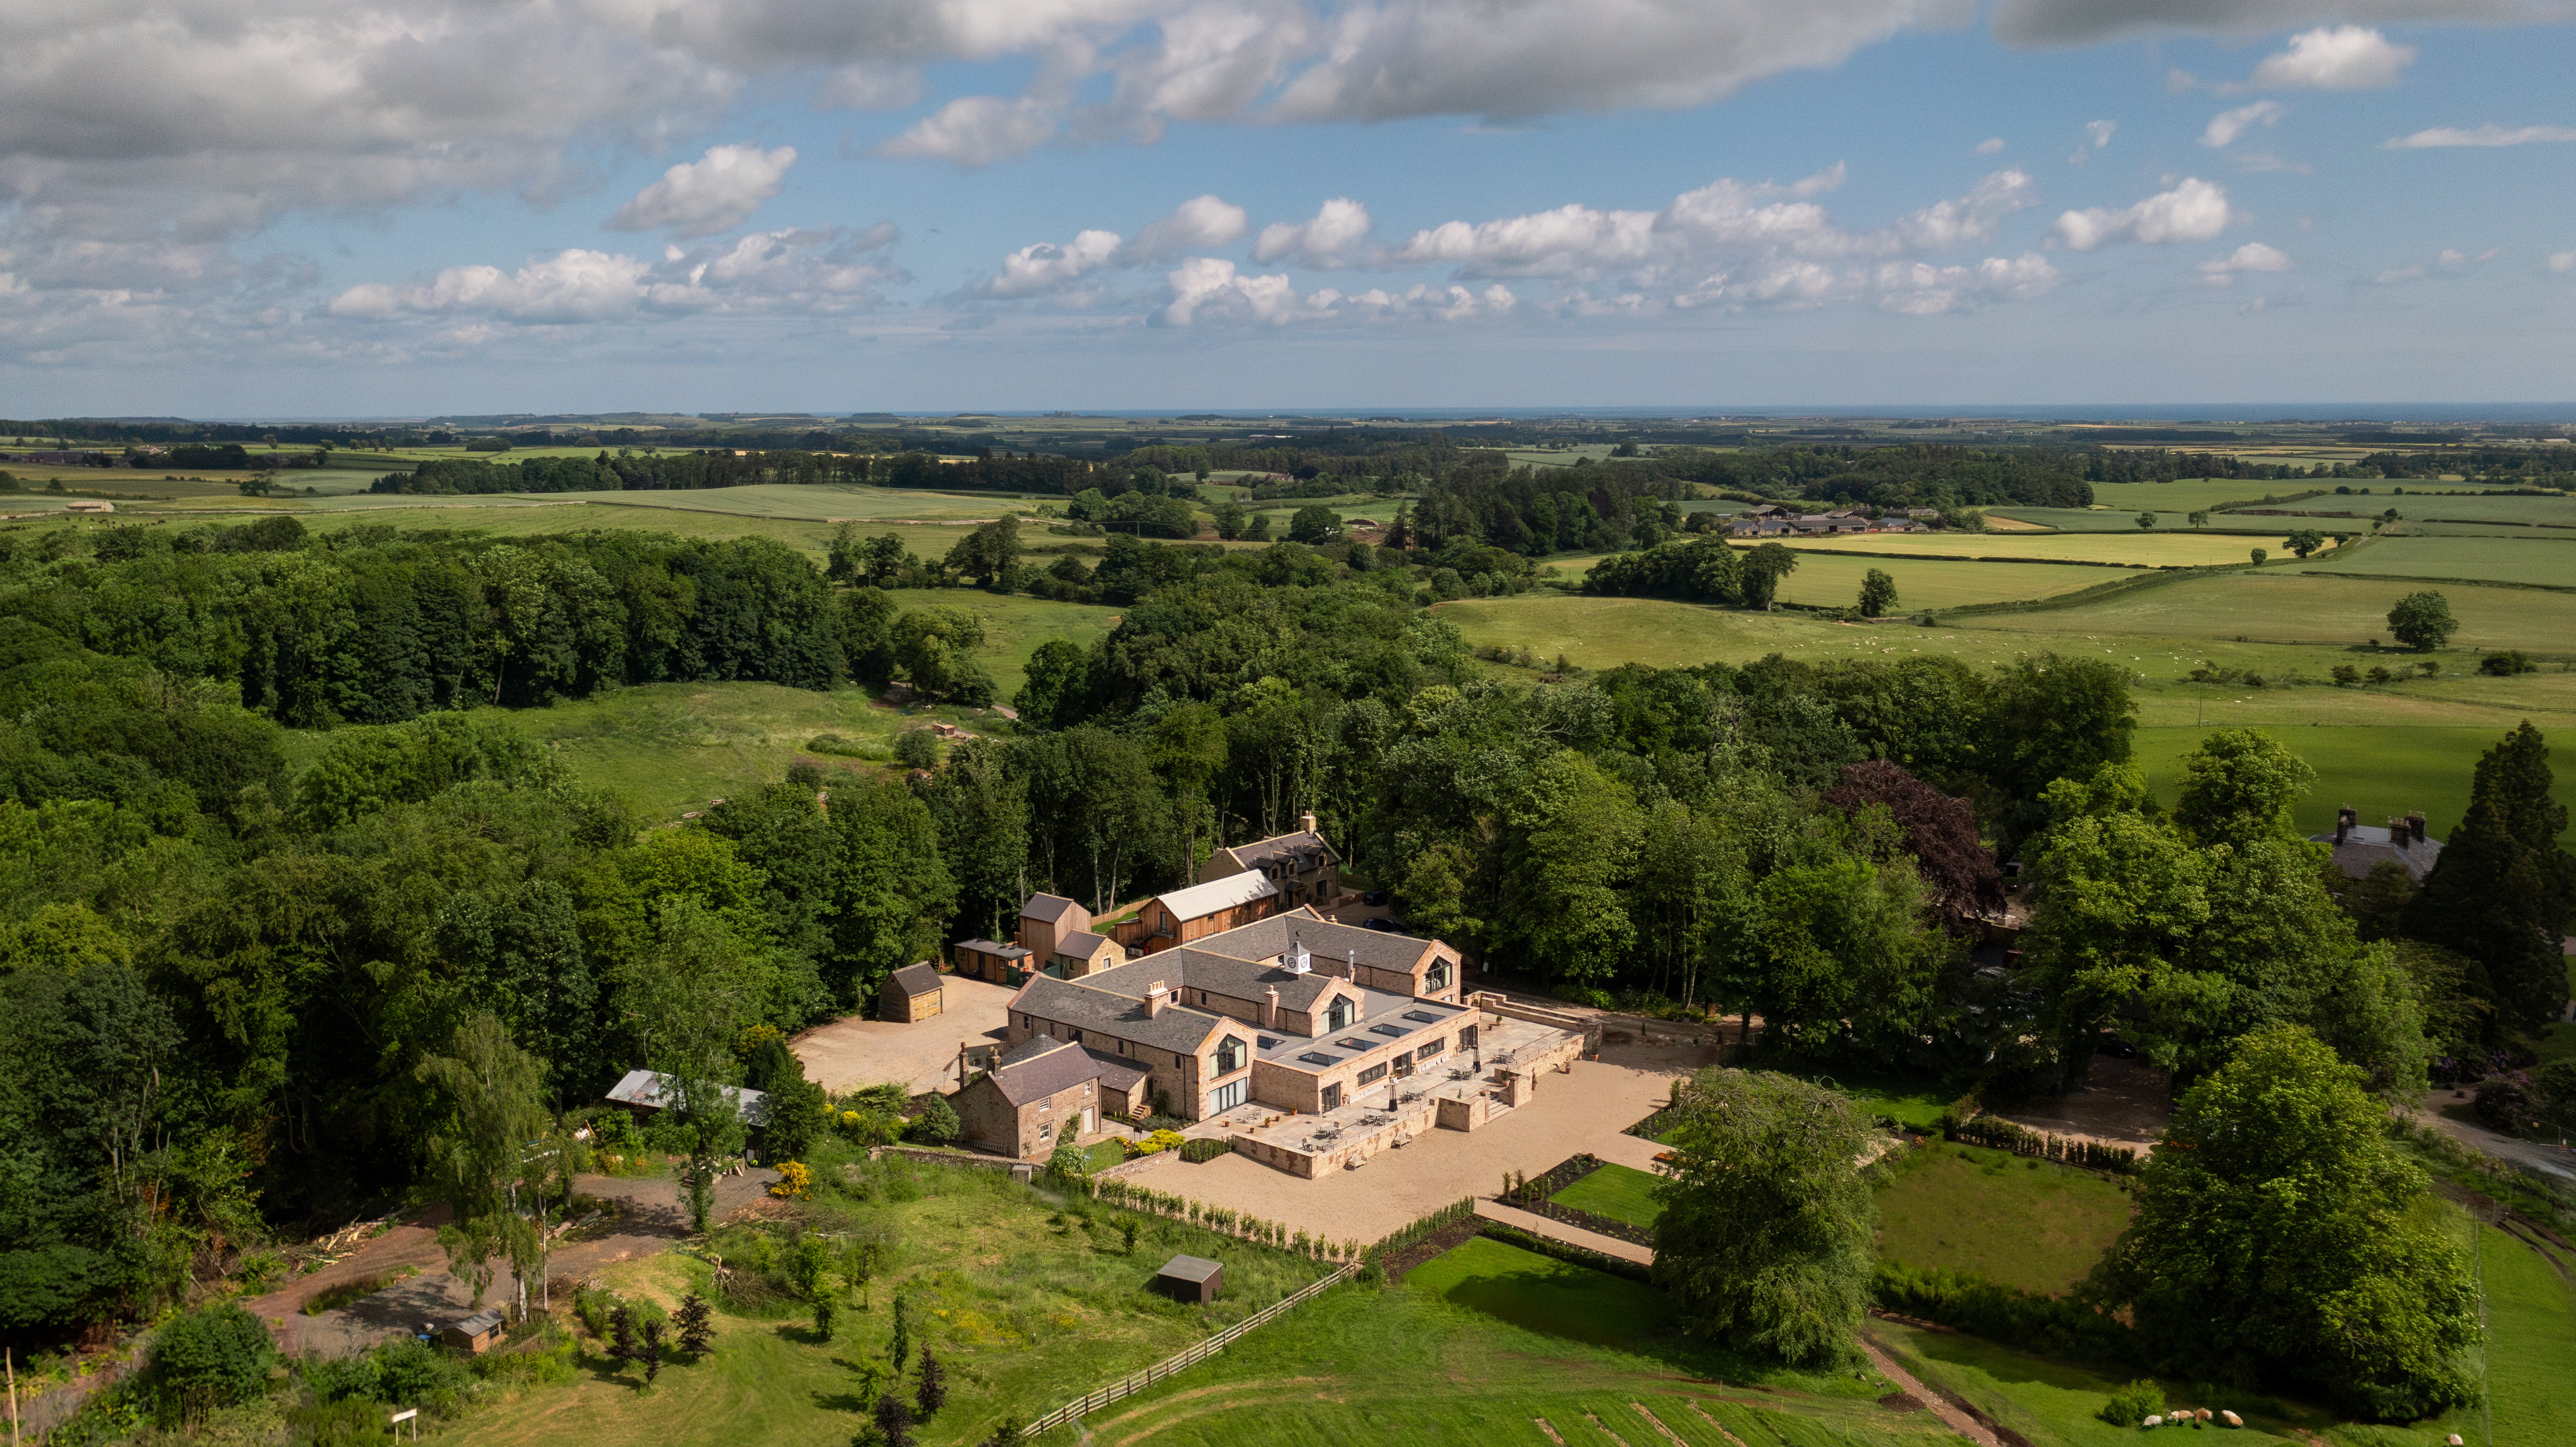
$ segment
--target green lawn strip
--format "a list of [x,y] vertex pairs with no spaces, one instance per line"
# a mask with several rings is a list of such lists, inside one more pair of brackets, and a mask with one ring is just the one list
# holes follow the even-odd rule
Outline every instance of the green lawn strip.
[[2132,1197],[2100,1175],[2049,1162],[1966,1146],[1934,1144],[1899,1157],[1878,1189],[1881,1255],[1913,1268],[1975,1272],[2012,1287],[2043,1293],[2061,1293],[2085,1277],[2131,1218]]
[[1602,1166],[1549,1198],[1555,1204],[1615,1219],[1643,1229],[1652,1229],[1662,1209],[1652,1193],[1661,1180],[1651,1173],[1612,1163]]
[[[1871,1320],[1865,1331],[1930,1388],[1968,1400],[1998,1422],[2043,1447],[2108,1447],[2141,1439],[2136,1429],[2114,1427],[2099,1419],[2099,1411],[2124,1383],[2082,1369],[2009,1350],[1961,1333],[1917,1329],[1886,1320]],[[2324,1428],[2336,1420],[2327,1414],[2242,1393],[2165,1382],[2170,1405],[2236,1409],[2249,1427],[2224,1439],[2231,1442],[2302,1442],[2296,1433]]]
[[[2576,1442],[2576,1391],[2569,1390],[2570,1361],[2576,1361],[2576,1292],[2540,1252],[2493,1226],[2479,1227],[2478,1247],[2487,1321],[2486,1372],[2495,1443],[2500,1447],[2529,1447]],[[2479,1441],[2477,1412],[2469,1408],[2448,1414],[2449,1430]]]
[[1096,1172],[1126,1160],[1124,1148],[1117,1139],[1098,1141],[1085,1151],[1089,1171]]
[[[1722,1436],[1703,1430],[1684,1399],[1742,1395],[1750,1382],[1777,1394],[1766,1404],[1788,1415],[1863,1430],[1889,1418],[1871,1399],[1891,1389],[1883,1380],[1809,1376],[1737,1363],[1671,1331],[1661,1296],[1652,1289],[1477,1237],[1409,1273],[1400,1287],[1344,1286],[1264,1327],[1189,1372],[1092,1416],[1086,1424],[1096,1441],[1195,1444],[1277,1443],[1300,1447],[1357,1442],[1530,1443],[1547,1447],[1532,1418],[1545,1417],[1568,1444],[1609,1442],[1586,1418],[1591,1413],[1634,1447],[1670,1447],[1628,1404],[1640,1400],[1695,1447],[1725,1447]],[[1893,1426],[1887,1436],[1855,1436],[1857,1442],[1913,1443],[1927,1438]],[[1775,1438],[1746,1440],[1747,1447],[1778,1447]]]
[[[884,1230],[895,1243],[891,1260],[826,1343],[812,1333],[810,1309],[793,1302],[768,1315],[719,1311],[714,1350],[704,1361],[667,1364],[652,1395],[637,1394],[633,1369],[616,1376],[594,1357],[572,1386],[537,1389],[470,1418],[468,1440],[505,1447],[558,1441],[572,1424],[591,1447],[734,1447],[745,1442],[848,1443],[863,1425],[855,1393],[861,1364],[886,1359],[893,1293],[905,1291],[915,1309],[915,1342],[934,1349],[948,1373],[950,1404],[919,1433],[925,1447],[960,1447],[983,1440],[1006,1414],[1025,1421],[1120,1375],[1140,1369],[1289,1294],[1328,1269],[1317,1263],[1161,1219],[1147,1219],[1133,1255],[1125,1254],[1111,1212],[1099,1212],[1090,1228],[1059,1213],[1051,1199],[994,1171],[909,1166],[877,1175],[919,1198],[836,1208],[829,1196],[816,1201],[811,1223],[817,1230]],[[682,1256],[667,1254],[612,1266],[599,1282],[670,1305],[691,1285],[704,1286],[706,1268]],[[1149,1290],[1154,1269],[1176,1251],[1211,1256],[1226,1265],[1224,1294],[1210,1308],[1171,1302]],[[748,1238],[724,1231],[715,1244],[736,1264],[747,1258]],[[907,1371],[902,1388],[909,1398],[918,1374]]]

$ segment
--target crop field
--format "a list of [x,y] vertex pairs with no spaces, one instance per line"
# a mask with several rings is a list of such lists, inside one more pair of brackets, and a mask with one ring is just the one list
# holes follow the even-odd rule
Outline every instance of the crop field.
[[[2117,513],[2133,515],[2140,510],[2181,513],[2217,508],[2232,503],[2251,503],[2270,495],[2283,497],[2320,487],[2318,482],[2281,480],[2213,479],[2181,479],[2168,483],[2092,483],[2094,502],[2107,505]],[[2321,484],[2330,491],[2334,483]]]
[[2084,1278],[2129,1221],[2133,1208],[2131,1195],[2105,1176],[2052,1162],[1974,1147],[1936,1143],[1915,1149],[1893,1162],[1878,1191],[1880,1255],[1914,1268],[1971,1271],[2010,1286],[2041,1293],[2062,1293]]
[[1944,558],[1869,557],[1801,549],[1798,568],[1780,583],[1779,598],[1784,602],[1809,606],[1855,606],[1864,577],[1873,569],[1885,571],[1895,580],[1898,591],[1895,612],[1905,613],[1952,608],[1962,605],[2048,597],[2081,591],[2124,576],[2121,572],[2095,567],[2011,561],[1981,561]]
[[2323,554],[2296,566],[2300,570],[2397,578],[2464,579],[2576,589],[2576,533],[2565,537],[2387,536],[2347,554]]
[[2039,562],[2114,564],[2148,567],[2190,567],[2248,562],[2251,547],[2264,546],[2276,557],[2285,555],[2279,534],[2225,535],[2141,531],[2132,525],[2128,532],[2044,534],[2010,533],[1967,534],[1951,532],[1882,535],[1877,534],[1805,539],[1787,544],[1801,551],[1841,552],[2013,559]]
[[[2140,509],[2065,509],[2012,507],[1985,510],[1990,531],[2000,522],[2020,522],[2069,533],[2105,533],[2135,536],[2150,533],[2217,533],[2280,536],[2283,525],[2278,518],[2255,518],[2226,513],[2213,513],[2204,527],[2193,529],[2187,512],[2157,511],[2154,530],[2139,529],[2135,520]],[[2367,531],[2361,523],[2349,523],[2344,530],[2354,532]]]
[[1664,1299],[1653,1289],[1478,1237],[1413,1270],[1399,1286],[1337,1288],[1163,1385],[1088,1417],[1084,1427],[1094,1442],[1172,1447],[1334,1447],[1357,1442],[1493,1447],[1497,1444],[1663,1447],[1932,1447],[1955,1442],[1928,1413],[1892,1414],[1872,1400],[1893,1387],[1877,1375],[1805,1376],[1722,1358],[1665,1329]]
[[750,516],[831,521],[897,519],[972,522],[991,521],[1009,513],[1027,514],[1038,497],[1018,494],[955,493],[801,484],[757,484],[729,488],[584,491],[530,496],[571,499],[623,507],[732,513]]
[[[322,507],[297,513],[308,528],[324,532],[361,524],[387,525],[403,530],[452,530],[510,537],[610,528],[627,528],[699,538],[768,537],[819,557],[827,548],[836,525],[819,519],[775,518],[742,513],[684,510],[677,508],[629,508],[612,504],[511,499],[471,501],[409,500],[397,505]],[[966,524],[890,524],[865,524],[869,536],[895,533],[917,555],[935,562],[971,530]]]
[[2401,495],[2391,493],[2387,484],[2380,484],[2373,493],[2348,495],[2327,494],[2299,502],[2276,505],[2285,511],[2319,514],[2349,512],[2374,519],[2393,506],[2407,524],[2448,521],[2490,524],[2554,524],[2576,528],[2576,497],[2515,495],[2502,493],[2422,493],[2411,489]]
[[[1955,619],[1956,627],[2033,634],[2118,634],[2365,646],[2372,637],[2390,644],[2387,610],[2416,587],[2401,580],[2384,582],[2351,576],[2352,566],[2403,540],[2383,540],[2357,552],[2334,573],[2278,567],[2169,578],[2095,600],[2048,608],[1967,615]],[[2576,594],[2465,585],[2440,588],[2461,626],[2452,641],[2452,652],[2516,647],[2539,654],[2576,651]],[[2568,562],[2576,565],[2576,549],[2568,550]],[[2454,660],[2446,668],[2469,666]]]

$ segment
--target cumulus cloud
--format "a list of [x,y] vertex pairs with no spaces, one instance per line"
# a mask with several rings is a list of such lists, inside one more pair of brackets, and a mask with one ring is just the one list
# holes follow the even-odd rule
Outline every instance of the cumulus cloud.
[[699,161],[670,166],[660,180],[644,188],[606,223],[609,229],[629,232],[669,228],[680,238],[694,238],[728,230],[747,219],[764,202],[777,194],[798,153],[790,146],[767,151],[755,144],[712,146]]
[[2109,118],[2087,122],[2074,150],[2067,158],[2069,164],[2082,165],[2091,154],[2107,147],[2116,131],[2118,122]]
[[2292,263],[2284,253],[2264,243],[2248,242],[2229,255],[2201,262],[2199,269],[2206,281],[2215,286],[2230,286],[2237,274],[2251,272],[2284,272],[2291,269]]
[[1130,240],[1108,230],[1082,230],[1071,244],[1036,243],[1006,255],[998,271],[971,284],[968,291],[990,299],[1006,300],[1064,291],[1104,267],[1128,267],[1167,261],[1188,251],[1225,246],[1241,239],[1249,228],[1245,210],[1209,193],[1184,202],[1171,213],[1146,225]]
[[1314,218],[1302,223],[1275,222],[1263,228],[1251,251],[1255,262],[1265,264],[1287,258],[1309,268],[1328,269],[1341,266],[1369,236],[1373,222],[1364,204],[1345,196],[1325,201]]
[[2379,285],[2396,285],[2412,281],[2453,277],[2464,274],[2471,265],[2490,261],[2500,254],[2501,248],[2493,248],[2473,256],[2457,248],[2444,248],[2428,260],[2404,264],[2385,269],[2371,278],[2372,283]]
[[1324,315],[1336,293],[1318,292],[1312,300],[1299,296],[1285,274],[1258,276],[1240,274],[1233,262],[1216,258],[1189,257],[1167,275],[1171,300],[1154,315],[1156,325],[1188,326],[1204,317],[1278,324]]
[[2003,137],[1989,137],[1973,148],[1975,155],[1988,156],[2000,153],[2007,146]]
[[2318,28],[2292,36],[2288,50],[2262,59],[2249,79],[2253,87],[2340,90],[2379,88],[2397,84],[2404,70],[2419,54],[2414,46],[2394,44],[2375,28],[2346,25]]
[[2056,233],[2070,248],[2084,252],[2109,243],[2132,240],[2150,244],[2205,241],[2218,237],[2233,216],[2223,188],[2196,178],[2186,178],[2172,189],[2122,209],[2096,208],[2063,212],[2056,223]]
[[2549,0],[2001,0],[1992,25],[1996,36],[2014,45],[2085,45],[2124,35],[2162,31],[2244,36],[2278,32],[2295,26],[2334,21],[2459,23],[2551,19]]
[[998,272],[975,283],[971,289],[978,294],[993,299],[1014,299],[1061,290],[1109,263],[1117,255],[1122,239],[1117,233],[1102,230],[1084,230],[1069,244],[1037,243],[1023,247],[1005,257]]
[[1246,210],[1211,194],[1204,194],[1182,203],[1170,214],[1147,224],[1117,253],[1120,264],[1133,265],[1165,261],[1189,251],[1221,248],[1240,240],[1249,230]]
[[2535,143],[2576,141],[2576,128],[2540,125],[2509,128],[2488,124],[2472,129],[2449,127],[2430,128],[2384,142],[2382,147],[2390,149],[2481,148],[2507,147]]
[[345,289],[328,302],[329,315],[382,322],[406,318],[476,318],[528,326],[627,321],[648,315],[713,311],[848,311],[880,302],[878,287],[903,275],[883,254],[899,237],[893,226],[882,225],[854,231],[843,228],[795,229],[756,233],[711,250],[692,253],[673,247],[660,263],[591,249],[571,248],[507,271],[487,263],[452,266],[417,284],[362,283]]
[[1051,107],[1029,98],[1015,100],[990,96],[957,98],[878,147],[877,154],[888,157],[944,160],[966,168],[980,168],[1023,156],[1056,134],[1061,122]]
[[1884,264],[1873,278],[1879,306],[1908,315],[1937,315],[1993,301],[2034,299],[2055,288],[2062,276],[2045,257],[2033,252],[2010,259],[1989,257],[1972,266],[1936,267],[1924,262]]
[[2263,100],[2223,112],[2211,119],[2199,141],[2203,146],[2222,149],[2231,145],[2253,126],[2275,126],[2287,109],[2275,101]]
[[1896,229],[1907,245],[1927,249],[1944,249],[1966,243],[1988,240],[2001,219],[2037,204],[2037,184],[2033,178],[2018,170],[2004,170],[1983,178],[1965,197],[1940,202],[1904,218]]

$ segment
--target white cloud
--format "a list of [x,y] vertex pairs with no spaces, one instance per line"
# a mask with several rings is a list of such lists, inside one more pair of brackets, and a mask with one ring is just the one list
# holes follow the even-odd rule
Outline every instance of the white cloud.
[[1990,137],[1978,144],[1974,149],[1974,154],[1981,156],[1988,156],[2000,153],[2007,146],[2003,137]]
[[2123,209],[2094,208],[2062,213],[2056,224],[2057,235],[2071,248],[2083,252],[2108,243],[2130,240],[2153,244],[2211,240],[2220,234],[2232,216],[2223,187],[2194,178],[2187,178],[2171,189]]
[[[1368,317],[1417,317],[1447,321],[1491,319],[1511,313],[1519,303],[1516,295],[1498,282],[1477,293],[1461,285],[1436,286],[1421,283],[1399,293],[1378,289],[1339,298],[1333,303],[1336,310],[1346,310]],[[1334,295],[1328,291],[1317,293],[1319,297]]]
[[2257,125],[2274,126],[2285,113],[2287,109],[2276,101],[2263,100],[2222,112],[2210,120],[2200,140],[2203,146],[2222,149],[2231,145],[2248,130]]
[[2547,268],[2554,272],[2562,272],[2576,271],[2576,249],[2551,254],[2546,260]]
[[1193,256],[1167,275],[1172,299],[1154,315],[1156,325],[1191,326],[1204,314],[1212,319],[1228,319],[1280,324],[1324,315],[1338,293],[1317,292],[1313,299],[1299,297],[1286,275],[1242,276],[1231,261]]
[[2477,148],[2507,147],[2533,143],[2576,141],[2576,128],[2553,126],[2528,126],[2510,129],[2490,124],[2471,129],[2448,127],[2431,128],[2385,142],[2383,146],[2388,149]]
[[1119,250],[1116,260],[1123,266],[1166,261],[1185,252],[1228,246],[1241,239],[1249,230],[1246,211],[1210,193],[1185,201],[1170,214],[1148,224]]
[[2394,285],[2416,280],[2461,275],[2472,262],[2484,263],[2499,254],[2499,249],[2492,249],[2473,257],[2458,248],[2445,248],[2434,255],[2430,260],[2390,267],[2376,274],[2371,280],[2377,285]]
[[917,68],[905,65],[862,62],[841,67],[825,78],[814,99],[818,108],[875,111],[903,109],[919,101],[922,90],[922,75]]
[[1056,291],[1072,284],[1112,261],[1122,244],[1118,234],[1103,230],[1084,230],[1067,246],[1039,242],[1019,249],[1004,258],[999,272],[974,284],[973,291],[992,299],[1013,299]]
[[881,300],[876,287],[904,275],[881,254],[900,237],[894,227],[883,224],[857,231],[832,228],[754,233],[710,251],[688,254],[671,247],[659,265],[626,255],[576,248],[506,271],[492,265],[452,265],[420,285],[365,283],[346,288],[328,303],[327,313],[342,318],[385,321],[407,318],[475,318],[527,325],[559,325],[633,320],[645,315],[715,311],[816,313],[865,309]]
[[2289,50],[2266,57],[2256,67],[2249,82],[2253,87],[2346,90],[2394,86],[2418,54],[2416,47],[2391,43],[2376,29],[2351,25],[2316,28],[2291,37]]
[[2226,257],[2214,258],[2200,263],[2199,270],[2207,282],[2217,286],[2231,285],[2236,274],[2251,272],[2284,272],[2291,269],[2292,263],[2284,253],[2264,243],[2248,242]]
[[777,194],[798,153],[792,146],[767,151],[754,144],[712,146],[699,161],[672,165],[659,180],[643,189],[605,224],[615,231],[642,231],[669,227],[678,237],[693,238],[728,230],[747,219],[760,205]]
[[1346,197],[1324,201],[1315,217],[1303,223],[1275,223],[1265,226],[1253,245],[1252,259],[1265,264],[1288,257],[1309,268],[1328,269],[1344,265],[1368,236],[1373,222],[1364,204]]
[[1653,254],[1658,213],[1647,211],[1601,211],[1574,203],[1550,211],[1472,224],[1456,220],[1417,233],[1385,259],[1395,265],[1452,264],[1465,276],[1586,276],[1603,267],[1631,266],[1647,261]]
[[1966,242],[1987,240],[2004,217],[2037,204],[2037,185],[2033,178],[2018,170],[2004,170],[1985,177],[1964,198],[1939,202],[1902,220],[1897,229],[1907,244],[1926,249],[1946,249]]
[[877,148],[877,154],[887,157],[937,159],[972,169],[1022,157],[1055,134],[1060,123],[1052,108],[1032,99],[1009,100],[991,95],[957,98]]
[[2067,159],[2069,164],[2082,165],[2091,154],[2107,147],[2116,131],[2118,121],[2105,119],[2086,122],[2084,132]]
[[2123,35],[2163,31],[2245,36],[2277,32],[2294,26],[2336,21],[2454,23],[2480,21],[2541,21],[2555,17],[2549,0],[2002,0],[1992,23],[1996,36],[2014,45],[2068,45],[2093,43]]
[[1908,315],[1936,315],[1999,300],[2028,300],[2044,295],[2058,284],[2062,276],[2045,257],[2033,252],[2011,259],[1989,257],[1972,266],[1934,267],[1924,262],[1892,263],[1882,266],[1874,278],[1879,306]]

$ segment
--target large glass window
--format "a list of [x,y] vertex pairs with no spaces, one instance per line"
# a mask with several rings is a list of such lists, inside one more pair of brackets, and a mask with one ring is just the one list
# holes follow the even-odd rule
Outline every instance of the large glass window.
[[1359,1086],[1365,1087],[1385,1078],[1389,1071],[1389,1066],[1382,1063],[1360,1071],[1356,1079]]
[[1236,1080],[1211,1091],[1209,1108],[1211,1113],[1220,1113],[1242,1105],[1246,1098],[1248,1080]]
[[1340,1031],[1350,1026],[1354,1017],[1352,1003],[1347,996],[1339,996],[1334,999],[1328,1011],[1328,1032]]
[[1327,1112],[1339,1108],[1342,1103],[1343,1092],[1341,1084],[1336,1083],[1324,1086],[1320,1094],[1320,1109]]
[[1231,1074],[1244,1068],[1246,1044],[1240,1038],[1229,1036],[1222,1040],[1215,1056],[1215,1073],[1220,1076]]

